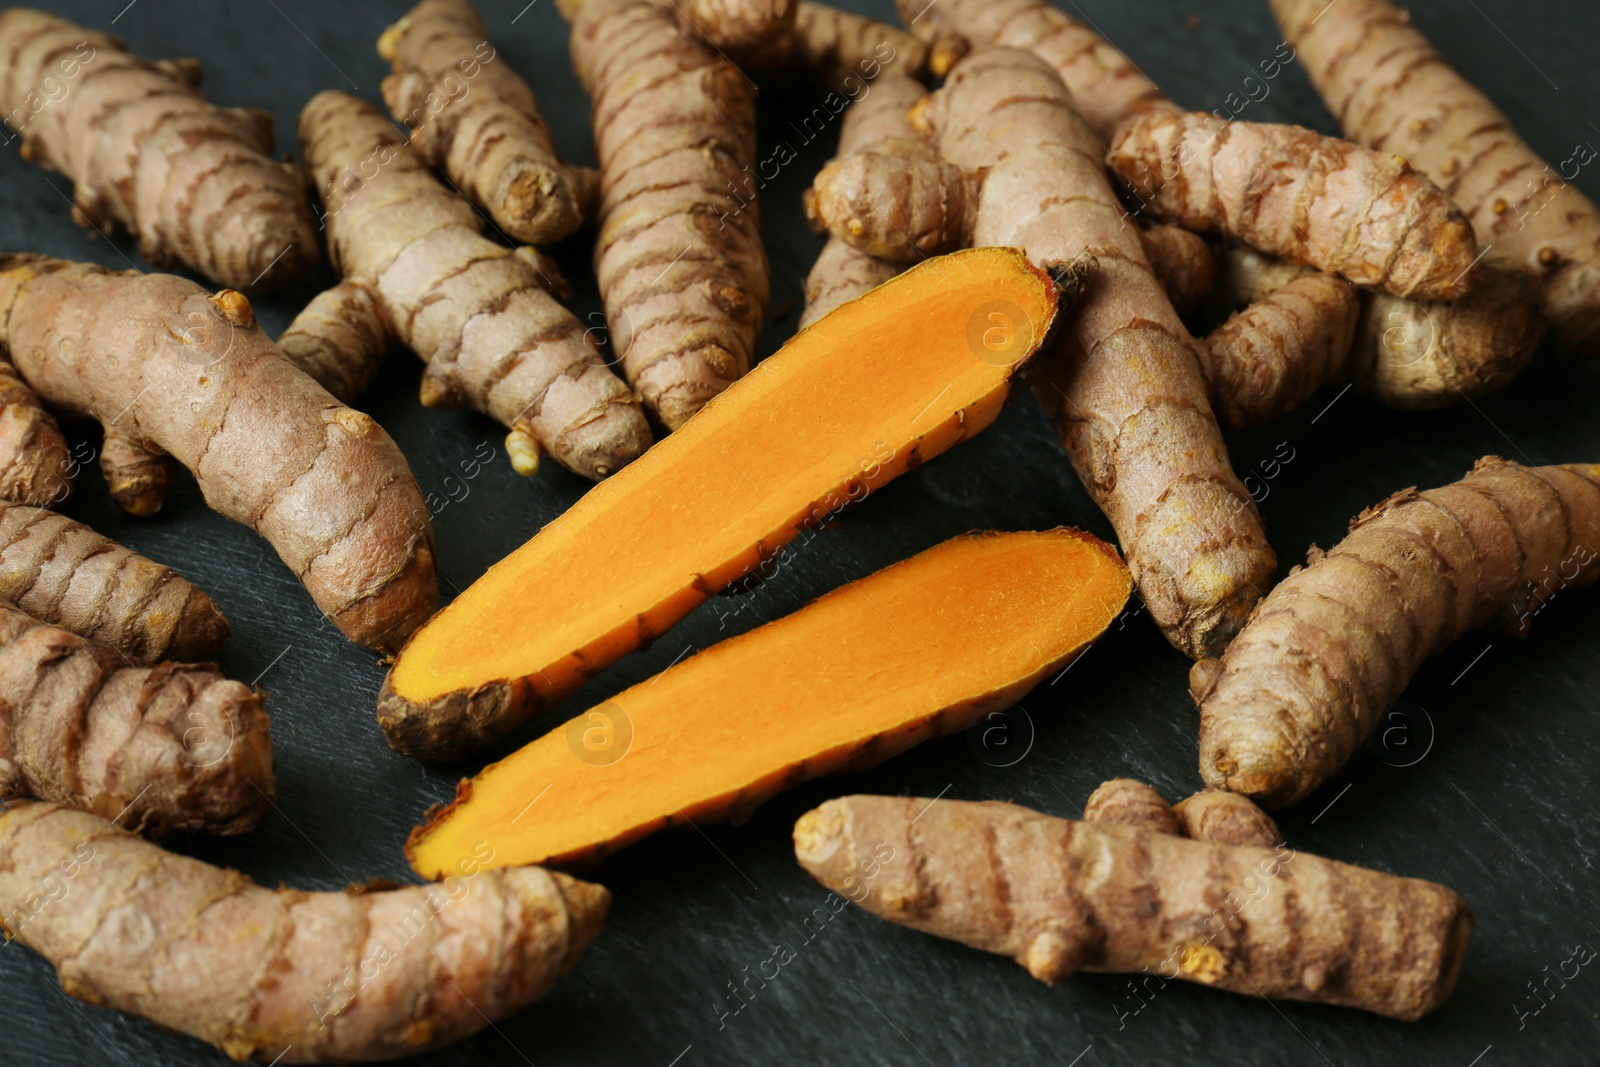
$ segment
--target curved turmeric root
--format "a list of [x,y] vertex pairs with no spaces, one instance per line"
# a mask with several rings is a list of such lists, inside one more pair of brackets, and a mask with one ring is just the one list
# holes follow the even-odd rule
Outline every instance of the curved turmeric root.
[[1472,912],[1456,894],[1441,885],[1352,866],[1295,851],[1197,842],[1150,829],[1062,820],[1006,803],[859,795],[832,800],[799,818],[794,829],[795,856],[812,877],[880,918],[1017,960],[1035,977],[1051,984],[1076,972],[1152,972],[1246,995],[1355,1007],[1402,1020],[1416,1020],[1437,1008],[1453,990],[1472,927]]
[[[63,992],[88,1002],[128,1012],[211,1043],[234,1059],[276,1063],[370,1062],[409,1056],[464,1038],[537,1000],[574,964],[602,927],[610,896],[603,887],[532,867],[489,872],[473,861],[439,885],[313,893],[263,888],[241,874],[165,851],[93,815],[48,804],[17,804],[0,810],[0,916],[10,934],[55,965]],[[42,894],[63,881],[69,889],[70,906]]]
[[1407,13],[1385,0],[1272,0],[1279,23],[1329,107],[1351,139],[1380,151],[1398,154],[1441,186],[1471,219],[1479,241],[1516,260],[1541,278],[1559,348],[1592,352],[1600,343],[1600,211],[1576,186],[1555,171],[1515,134],[1508,119],[1490,100],[1458,74],[1411,24]]
[[[1110,625],[1126,602],[1132,581],[1113,549],[1084,533],[1061,529],[1037,533],[986,533],[961,536],[841,588],[772,623],[715,645],[607,701],[460,785],[455,803],[413,834],[407,850],[418,873],[437,877],[487,842],[497,863],[591,861],[670,825],[746,818],[757,805],[784,788],[821,775],[861,770],[936,736],[963,730],[1016,701],[1078,654]],[[736,752],[730,750],[729,711],[738,722]],[[534,796],[542,798],[531,818],[522,818]]]
[[51,403],[101,422],[106,428],[105,458],[117,502],[140,514],[159,506],[169,456],[192,471],[211,508],[260,532],[305,585],[320,610],[350,639],[376,648],[394,648],[436,605],[433,540],[428,511],[400,449],[370,417],[344,406],[286,361],[256,324],[248,300],[230,289],[211,295],[194,283],[172,275],[140,275],[36,256],[0,256],[0,341],[30,385]]
[[1200,770],[1208,785],[1240,792],[1270,806],[1287,806],[1304,798],[1345,765],[1424,661],[1500,614],[1521,630],[1549,597],[1562,590],[1591,584],[1600,573],[1591,544],[1600,525],[1600,467],[1580,464],[1531,468],[1487,456],[1461,482],[1428,491],[1405,490],[1359,515],[1346,538],[1326,553],[1312,548],[1306,567],[1296,570],[1269,594],[1221,658],[1199,661],[1190,672],[1191,691],[1201,711]]
[[[379,718],[391,746],[418,758],[450,758],[499,740],[607,665],[662,633],[720,589],[768,559],[808,526],[990,425],[1055,318],[1058,288],[1013,249],[991,248],[957,253],[912,269],[808,327],[696,418],[695,432],[673,435],[589,494],[434,616],[401,651],[379,697]],[[670,502],[693,498],[693,510],[676,508]]]
[[56,421],[44,408],[36,394],[23,382],[9,362],[0,358],[0,500],[40,507],[61,504],[70,494],[76,466]]
[[270,806],[274,789],[269,728],[260,693],[222,676],[215,666],[166,663],[153,667],[136,666],[115,649],[39,621],[7,603],[0,603],[0,799],[29,795],[90,810],[155,834],[174,832],[242,833],[254,827]]
[[[0,111],[9,116],[36,113],[22,128],[23,155],[74,181],[74,219],[90,227],[107,221],[125,227],[137,238],[141,255],[161,268],[180,262],[226,287],[263,290],[296,280],[319,261],[318,245],[299,168],[270,159],[273,143],[270,115],[261,110],[220,108],[209,104],[198,90],[199,72],[196,61],[148,61],[127,52],[117,39],[36,10],[13,8],[0,12]],[[64,79],[71,79],[70,90],[57,100],[54,93]],[[56,102],[38,110],[27,103],[46,97]]]

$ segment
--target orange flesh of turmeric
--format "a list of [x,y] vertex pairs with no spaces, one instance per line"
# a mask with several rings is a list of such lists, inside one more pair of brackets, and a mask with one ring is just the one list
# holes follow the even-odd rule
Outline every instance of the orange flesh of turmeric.
[[1060,529],[1046,532],[967,534],[848,585],[781,619],[716,645],[590,710],[463,783],[456,801],[413,835],[407,850],[415,869],[426,878],[449,876],[493,849],[488,866],[589,861],[685,818],[700,823],[740,816],[777,791],[812,777],[866,767],[938,734],[961,730],[1019,699],[1101,634],[1123,607],[1131,587],[1130,575],[1113,549],[1085,533]]
[[600,669],[655,637],[822,516],[984,428],[997,416],[1022,365],[1041,343],[1055,315],[1057,292],[1051,280],[1012,249],[984,248],[932,259],[813,324],[648,453],[603,483],[486,574],[417,632],[396,660],[380,700],[380,718],[394,747],[422,758],[454,757],[500,738]]

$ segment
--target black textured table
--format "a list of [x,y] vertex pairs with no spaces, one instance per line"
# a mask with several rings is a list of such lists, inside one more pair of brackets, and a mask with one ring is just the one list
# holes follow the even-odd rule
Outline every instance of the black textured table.
[[[854,909],[804,925],[828,895],[793,862],[789,831],[796,817],[827,797],[855,791],[1008,799],[1070,817],[1099,780],[1120,774],[1148,779],[1174,799],[1196,788],[1196,714],[1185,689],[1187,662],[1132,611],[1066,675],[1026,698],[1002,746],[960,736],[929,743],[868,774],[813,783],[768,802],[747,825],[661,834],[625,851],[594,874],[616,893],[610,924],[573,973],[542,1002],[468,1042],[417,1061],[432,1064],[954,1064],[1478,1064],[1583,1064],[1600,1057],[1600,972],[1552,978],[1580,944],[1600,947],[1595,868],[1600,839],[1600,593],[1558,595],[1525,643],[1493,633],[1469,636],[1416,677],[1387,752],[1369,753],[1280,822],[1295,848],[1452,885],[1474,905],[1478,924],[1455,995],[1434,1017],[1408,1025],[1349,1010],[1262,1002],[1175,983],[1141,1002],[1119,976],[1080,976],[1048,989],[1014,963],[886,924]],[[229,675],[266,687],[277,753],[278,809],[241,840],[175,839],[170,845],[274,884],[329,890],[357,880],[410,877],[400,849],[408,828],[475,766],[424,767],[389,751],[373,718],[383,668],[328,627],[264,541],[206,510],[190,480],[155,519],[122,518],[91,468],[66,512],[185,574],[219,600],[236,631],[221,660]],[[1505,392],[1449,411],[1401,416],[1331,387],[1279,424],[1229,440],[1286,566],[1339,537],[1349,516],[1400,487],[1454,481],[1484,452],[1536,463],[1600,459],[1600,369],[1546,357]],[[546,728],[697,649],[790,611],[819,594],[968,529],[1080,525],[1109,538],[1032,398],[1024,396],[981,436],[877,492],[808,544],[793,565],[742,599],[715,598],[647,650],[622,660],[540,725]],[[199,56],[214,101],[272,109],[282,151],[292,151],[297,109],[318,90],[337,87],[378,99],[377,35],[408,5],[269,0],[229,3],[81,1],[57,5],[67,17],[121,34],[142,54]],[[398,352],[362,404],[401,444],[423,489],[445,502],[436,519],[444,593],[461,588],[576,500],[586,485],[555,467],[524,481],[505,463],[501,429],[480,416],[424,410],[417,401],[420,362]],[[1421,5],[1416,18],[1438,46],[1503,107],[1547,160],[1566,160],[1580,141],[1600,145],[1600,70],[1593,61],[1600,16],[1583,0],[1452,0]],[[1220,107],[1281,41],[1263,0],[1078,0],[1066,7],[1090,19],[1183,103]],[[15,944],[0,949],[0,1064],[112,1067],[221,1063],[220,1053],[139,1020],[67,1001],[42,959]],[[762,210],[775,290],[765,352],[793,331],[804,276],[822,242],[803,226],[799,194],[832,150],[833,131],[809,143],[787,119],[820,101],[764,100],[762,157],[786,141],[796,156],[768,186]],[[592,163],[587,101],[570,70],[565,29],[550,0],[483,3],[495,44],[532,83],[566,154]],[[14,141],[0,150],[0,250],[35,250],[124,268],[136,253],[70,223],[65,180],[21,162]],[[1291,65],[1244,116],[1333,127],[1302,72]],[[582,237],[557,251],[580,288],[577,313],[601,321]],[[318,286],[257,302],[263,324],[275,334]],[[1600,169],[1589,165],[1576,182],[1600,200]],[[464,481],[460,464],[493,451],[495,460]],[[781,945],[794,953],[773,978],[769,962]],[[68,427],[74,442],[97,444],[93,428]]]

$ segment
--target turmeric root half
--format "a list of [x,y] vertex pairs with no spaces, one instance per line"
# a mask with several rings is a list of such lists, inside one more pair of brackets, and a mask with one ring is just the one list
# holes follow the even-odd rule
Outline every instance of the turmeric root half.
[[1243,994],[1355,1007],[1402,1020],[1416,1020],[1437,1008],[1453,990],[1472,927],[1472,912],[1456,894],[1441,885],[1357,867],[1293,851],[1198,842],[1150,829],[1062,820],[1006,803],[857,795],[829,801],[798,819],[794,832],[796,857],[815,879],[883,919],[1018,960],[1039,980],[1052,983],[1078,971],[1157,973]]
[[543,272],[538,255],[505,248],[482,236],[482,219],[465,199],[444,187],[378,110],[346,93],[325,90],[302,110],[300,132],[306,158],[326,207],[331,256],[344,281],[297,317],[282,339],[286,353],[330,385],[362,386],[385,349],[379,338],[396,337],[427,362],[421,401],[428,406],[468,405],[508,426],[507,449],[519,474],[534,474],[542,451],[584,478],[601,479],[635,459],[652,441],[639,401],[605,365],[582,323],[550,294],[559,281]]
[[53,417],[46,411],[36,394],[23,382],[9,362],[0,358],[0,500],[40,507],[61,504],[69,496],[76,467],[63,436]]
[[252,829],[269,808],[274,789],[269,728],[260,693],[223,677],[215,667],[168,663],[153,667],[133,666],[115,649],[39,621],[7,603],[0,603],[0,800],[28,795],[81,807],[156,834],[178,831],[235,834]]
[[[271,117],[263,110],[215,108],[199,93],[199,64],[193,60],[148,61],[126,51],[119,40],[34,9],[13,8],[0,12],[0,112],[31,117],[21,127],[23,155],[74,181],[73,216],[85,226],[116,223],[136,236],[141,255],[161,268],[180,262],[225,286],[240,289],[273,287],[293,281],[315,265],[320,256],[301,174],[294,164],[273,162]],[[36,106],[44,98],[56,101],[46,108]],[[63,82],[71,88],[57,99]]]
[[1404,490],[1358,516],[1345,539],[1326,552],[1312,548],[1306,566],[1293,572],[1266,597],[1221,659],[1202,660],[1190,670],[1191,691],[1200,709],[1200,770],[1208,785],[1240,792],[1272,807],[1299,802],[1346,763],[1422,663],[1461,636],[1501,615],[1520,631],[1545,600],[1561,590],[1591,584],[1600,573],[1591,544],[1600,525],[1600,466],[1578,464],[1532,468],[1487,456],[1461,482],[1428,491]]
[[660,635],[703,601],[779,550],[807,526],[990,425],[1056,315],[1057,287],[1012,249],[980,249],[933,260],[912,269],[807,328],[696,418],[692,432],[673,435],[595,490],[488,572],[418,631],[397,658],[379,698],[379,719],[392,746],[418,758],[447,758],[495,742],[623,655]]
[[217,652],[230,634],[230,626],[213,600],[172,570],[135,553],[86,526],[47,510],[16,504],[0,503],[0,597],[40,620],[113,647],[140,663],[153,664],[169,659],[185,661],[203,660]]
[[[256,324],[248,300],[231,289],[212,295],[188,280],[169,275],[122,273],[40,256],[0,256],[0,344],[32,388],[54,405],[95,419],[104,425],[113,499],[138,515],[150,510],[148,469],[165,472],[170,458],[190,469],[211,508],[260,532],[304,584],[320,610],[351,640],[377,648],[394,648],[432,610],[436,601],[432,529],[427,509],[400,449],[370,417],[342,405],[286,360]],[[119,480],[129,470],[143,476]]]
[[1515,134],[1508,119],[1490,100],[1458,74],[1412,25],[1407,13],[1385,0],[1342,0],[1337,6],[1318,0],[1272,0],[1275,15],[1319,91],[1351,139],[1377,150],[1398,154],[1437,183],[1466,212],[1483,244],[1515,259],[1542,278],[1558,347],[1593,352],[1600,343],[1600,211],[1576,186],[1555,171]]
[[[0,810],[0,919],[8,934],[41,954],[55,967],[63,991],[84,1001],[132,1013],[213,1044],[234,1059],[287,1064],[379,1061],[414,1055],[468,1036],[538,999],[575,963],[602,926],[610,898],[605,888],[541,869],[481,870],[480,855],[439,885],[313,893],[263,888],[241,874],[170,853],[91,814],[45,804],[16,804]],[[64,884],[72,899],[66,905],[50,894]]]
[[518,241],[546,244],[568,236],[582,224],[581,180],[561,161],[531,89],[498,54],[472,0],[423,0],[383,34],[378,43],[379,55],[391,64],[394,72],[383,80],[382,93],[392,115],[410,131],[412,144],[432,166],[443,168],[454,186],[489,213],[501,230]]
[[418,873],[437,878],[486,841],[499,863],[588,862],[669,825],[745,818],[758,804],[784,788],[821,775],[864,769],[928,739],[967,728],[994,710],[1009,706],[1097,638],[1122,610],[1132,584],[1112,548],[1075,530],[965,535],[825,595],[795,613],[715,646],[612,698],[460,785],[456,801],[413,835],[407,849]]

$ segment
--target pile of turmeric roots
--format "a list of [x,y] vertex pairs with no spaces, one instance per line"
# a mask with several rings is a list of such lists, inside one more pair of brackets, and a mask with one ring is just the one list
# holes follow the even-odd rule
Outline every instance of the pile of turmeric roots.
[[[379,101],[327,90],[300,111],[298,162],[276,159],[266,113],[208,103],[196,60],[140,58],[109,35],[27,8],[0,11],[0,106],[25,158],[69,179],[78,223],[130,232],[143,258],[217,283],[7,250],[0,260],[0,925],[56,964],[64,991],[206,1039],[235,1058],[287,1063],[391,1059],[457,1040],[530,1003],[576,963],[605,920],[608,891],[539,865],[589,864],[667,826],[733,819],[800,780],[865,768],[1002,710],[1082,655],[1135,596],[1172,646],[1191,658],[1203,790],[1174,807],[1142,782],[1107,781],[1072,822],[1001,803],[856,795],[827,801],[794,826],[797,861],[831,890],[886,919],[1014,958],[1047,983],[1081,970],[1156,972],[1248,995],[1314,1001],[1416,1020],[1444,1002],[1463,966],[1473,915],[1449,888],[1293,852],[1262,807],[1292,806],[1342,770],[1425,660],[1498,617],[1520,630],[1554,593],[1595,580],[1600,464],[1525,466],[1488,455],[1454,485],[1397,491],[1284,578],[1253,498],[1231,466],[1222,432],[1273,420],[1337,381],[1405,410],[1459,403],[1508,384],[1543,346],[1572,355],[1600,351],[1600,212],[1539,158],[1388,0],[1270,0],[1285,40],[1261,71],[1306,70],[1346,137],[1185,109],[1091,27],[1044,0],[901,0],[904,29],[807,0],[557,0],[591,110],[598,169],[562,160],[528,82],[508,64],[470,0],[423,0],[375,42],[390,70]],[[117,506],[151,516],[187,467],[210,507],[263,535],[337,631],[392,658],[377,709],[389,745],[418,760],[477,759],[720,592],[774,573],[842,508],[983,430],[1023,386],[1037,396],[1118,547],[1071,529],[959,536],[681,661],[488,766],[413,833],[405,854],[429,884],[320,894],[268,889],[150,842],[165,833],[247,833],[274,804],[273,745],[263,693],[206,664],[231,633],[215,601],[177,574],[59,513],[80,470],[54,415],[99,422],[98,464]],[[400,447],[356,405],[394,345],[423,359],[422,404],[469,408],[502,424],[511,465],[531,477],[545,457],[598,485],[440,611],[430,513]],[[756,89],[814,96],[843,117],[838,149],[805,195],[804,214],[828,240],[807,281],[801,330],[752,374],[770,297],[757,166]],[[248,295],[292,285],[325,258],[337,277],[274,342],[257,324]],[[589,239],[608,330],[580,322],[547,245]]]

